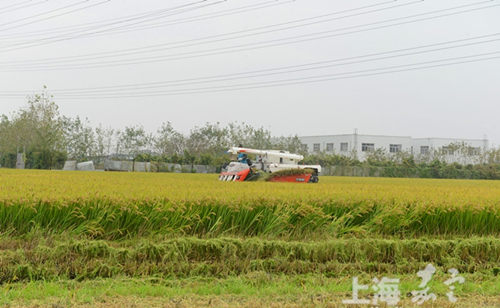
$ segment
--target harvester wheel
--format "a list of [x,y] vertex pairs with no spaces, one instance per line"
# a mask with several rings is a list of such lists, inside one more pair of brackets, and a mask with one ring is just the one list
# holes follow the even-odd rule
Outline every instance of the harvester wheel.
[[317,183],[319,182],[319,178],[317,174],[315,173],[313,173],[310,178],[308,182],[309,183]]

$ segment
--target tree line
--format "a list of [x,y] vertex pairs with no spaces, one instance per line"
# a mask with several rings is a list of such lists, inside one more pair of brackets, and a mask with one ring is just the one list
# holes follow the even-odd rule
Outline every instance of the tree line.
[[471,147],[464,143],[451,144],[444,149],[431,149],[425,154],[415,155],[407,150],[389,154],[385,149],[377,149],[367,153],[364,161],[359,160],[354,151],[347,155],[333,152],[306,153],[297,135],[293,136],[273,136],[270,131],[261,127],[255,128],[244,123],[231,123],[225,126],[208,123],[201,127],[195,127],[187,134],[180,133],[168,122],[162,124],[155,133],[147,132],[142,125],[128,126],[121,130],[102,126],[92,127],[88,119],[72,118],[61,115],[58,107],[51,97],[44,94],[37,94],[29,97],[27,105],[12,113],[10,117],[5,115],[0,116],[0,166],[12,168],[16,166],[17,154],[22,153],[26,168],[35,169],[61,169],[66,160],[85,161],[92,160],[98,165],[109,159],[172,163],[191,165],[204,165],[219,166],[227,160],[225,153],[230,147],[241,144],[249,148],[282,150],[305,155],[305,160],[300,163],[317,164],[322,166],[361,167],[371,168],[382,176],[397,177],[414,177],[493,179],[500,179],[500,148],[492,148],[486,151]]
[[301,151],[301,143],[297,136],[273,136],[270,131],[261,127],[255,128],[244,123],[231,123],[226,126],[208,123],[201,127],[195,127],[187,134],[180,133],[168,122],[162,124],[155,133],[147,132],[142,125],[128,126],[122,130],[106,127],[101,124],[94,128],[88,119],[72,118],[61,115],[58,107],[51,97],[44,94],[37,94],[29,97],[27,105],[8,116],[2,115],[0,119],[0,166],[15,168],[18,152],[23,154],[26,168],[37,169],[61,169],[66,160],[84,161],[92,160],[98,164],[105,159],[125,159],[139,161],[152,161],[184,164],[221,165],[226,158],[224,154],[231,147],[242,143],[245,147],[263,149],[278,149],[297,153]]

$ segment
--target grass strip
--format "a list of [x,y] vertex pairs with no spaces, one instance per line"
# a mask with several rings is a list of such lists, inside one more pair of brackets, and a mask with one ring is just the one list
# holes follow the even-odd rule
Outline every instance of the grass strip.
[[[352,299],[352,277],[328,278],[321,275],[273,276],[269,277],[266,273],[257,272],[237,277],[221,278],[157,279],[119,277],[115,279],[99,279],[91,281],[77,282],[73,280],[62,280],[51,282],[16,283],[5,285],[0,288],[0,307],[76,307],[287,307],[328,307],[332,308],[343,307],[342,300]],[[457,298],[457,303],[451,303],[446,294],[450,289],[442,283],[446,277],[438,274],[428,285],[431,292],[436,295],[436,302],[426,303],[420,307],[497,307],[500,302],[498,295],[500,288],[500,279],[496,277],[485,278],[474,274],[464,274],[466,282],[455,289],[454,294]],[[419,289],[420,279],[416,275],[400,277],[398,289],[401,293],[399,306],[413,306],[411,291]],[[373,300],[374,290],[359,291],[359,298]],[[360,283],[368,285],[375,276],[361,275],[359,279]]]

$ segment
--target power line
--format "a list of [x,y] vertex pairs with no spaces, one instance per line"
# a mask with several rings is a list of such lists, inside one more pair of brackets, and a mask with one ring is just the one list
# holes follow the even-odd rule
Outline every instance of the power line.
[[[82,34],[80,35],[67,38],[58,41],[62,41],[82,37],[92,36],[93,34],[97,34],[114,30],[114,29],[118,29],[131,26],[132,25],[140,24],[143,23],[158,19],[162,19],[162,18],[187,12],[193,10],[193,9],[186,9],[183,11],[178,11],[170,12],[166,14],[152,18],[148,20],[142,21],[138,21],[132,24],[116,26],[116,27],[109,29],[102,30],[94,32]],[[222,3],[227,0],[222,0],[217,2],[209,4],[204,5],[196,8],[195,9],[198,9],[203,8]],[[203,0],[202,2],[206,1],[207,0]],[[50,42],[53,43],[54,41]]]
[[[62,57],[37,60],[17,61],[9,62],[9,64],[30,62],[47,61],[54,60],[59,63],[66,59],[76,59],[80,60],[83,58],[90,57],[96,55],[101,56],[105,54],[113,54],[108,57],[117,57],[116,53],[131,52],[134,53],[127,53],[124,55],[137,54],[141,54],[144,52],[151,52],[158,51],[166,49],[159,49],[151,51],[132,52],[136,51],[170,45],[209,39],[210,38],[214,38],[226,36],[236,34],[249,32],[264,29],[280,26],[293,23],[315,19],[322,17],[340,14],[357,10],[360,10],[379,5],[395,1],[392,1],[380,3],[380,4],[365,6],[349,10],[331,13],[293,21],[266,26],[240,31],[231,32],[223,34],[216,35],[195,39],[185,40],[178,42],[163,44],[154,45],[145,47],[133,48],[115,51],[95,53],[90,54],[81,56]],[[279,29],[275,31],[279,31],[283,29]],[[269,33],[268,31],[263,33]],[[45,65],[48,62],[44,62]]]
[[[34,47],[53,43],[58,42],[70,40],[77,38],[84,37],[96,37],[104,35],[110,35],[118,33],[122,33],[126,32],[135,31],[133,28],[132,30],[128,31],[117,32],[112,30],[108,30],[90,33],[85,34],[71,37],[65,37],[67,35],[61,35],[57,37],[64,37],[59,40],[47,41],[56,37],[47,38],[36,40],[39,41],[46,41],[48,42],[37,44],[33,44],[30,46],[21,47],[17,48],[8,48],[10,47],[29,44],[28,42],[13,44],[15,45],[8,45],[0,48],[0,52],[5,52],[22,49]],[[229,11],[240,10],[237,12],[223,14],[219,14],[220,12],[205,14],[206,15],[213,15],[217,14],[219,15],[204,18],[192,19],[193,17],[186,18],[191,20],[175,23],[167,24],[172,25],[195,21],[203,20],[207,19],[236,14],[270,7],[294,2],[296,0],[287,0],[289,1],[284,1],[270,5],[257,4],[261,7],[252,8],[243,10],[239,9],[226,10]],[[191,9],[187,9],[184,11],[178,11],[174,13],[170,14],[170,16],[191,11],[210,6],[217,4],[220,4],[228,0],[222,0],[212,4],[208,4],[203,7],[199,7]],[[76,32],[82,32],[91,29],[85,29]],[[130,25],[125,25],[124,28],[132,26]],[[272,2],[279,1],[281,0],[272,0]],[[152,21],[149,20],[142,23]],[[0,46],[5,44],[0,43]]]
[[[380,75],[411,71],[433,68],[462,64],[499,59],[500,59],[500,56],[463,61],[451,63],[440,64],[404,69],[400,69],[384,72],[379,72],[360,74],[360,71],[351,73],[351,74],[358,73],[358,75],[339,77],[333,77],[314,80],[295,81],[291,80],[285,83],[275,84],[267,84],[263,83],[259,85],[246,85],[235,86],[232,88],[222,88],[222,87],[211,89],[188,89],[183,92],[180,90],[154,94],[142,94],[138,95],[135,93],[128,93],[122,96],[89,96],[83,97],[60,96],[61,99],[103,99],[107,98],[111,99],[118,98],[151,97],[179,95],[198,94],[233,91],[275,87],[314,83],[321,82],[347,79]],[[380,68],[382,69],[367,70],[366,72],[386,69],[388,68]],[[337,75],[345,75],[350,73],[343,73]],[[500,52],[496,52],[495,54],[499,54]]]
[[[86,57],[88,56],[66,57],[67,58],[72,58],[76,60],[63,60],[66,58],[53,58],[56,63],[78,61],[96,59],[114,57],[118,55],[112,55],[104,57],[101,56],[88,59],[82,59],[82,57]],[[156,51],[174,49],[188,47],[217,42],[229,40],[234,38],[226,38],[228,39],[211,40],[213,41],[199,43],[195,43],[182,46],[163,48],[155,50]],[[291,36],[291,38],[268,41],[242,45],[234,46],[223,48],[219,48],[213,49],[208,51],[209,52],[216,50],[221,50],[240,47],[251,46],[261,44],[272,43],[276,41],[279,41],[296,38]],[[207,52],[207,51],[203,51],[199,52],[194,52],[170,55],[165,56],[147,57],[141,57],[141,59],[153,59],[173,57],[180,55],[183,55],[196,53]],[[240,38],[284,30],[289,28],[284,28],[286,29],[281,29],[262,32],[260,33],[239,36],[235,38]],[[172,45],[192,41],[197,41],[201,39],[190,40],[184,41],[165,44],[163,45]],[[46,65],[51,63],[44,62],[46,63],[38,63],[35,65]],[[108,60],[107,64],[102,66],[116,66],[111,64]],[[138,63],[149,63],[152,61],[141,61]],[[145,52],[134,52],[133,54],[142,54]],[[86,65],[81,68],[89,68],[92,66]],[[387,8],[383,10],[389,9],[400,6],[400,5]],[[375,10],[373,11],[365,12],[366,13],[379,11],[381,10]],[[316,35],[316,33],[312,33],[314,34],[304,35],[307,36]],[[410,3],[412,4],[419,3],[420,1],[415,2]],[[256,49],[256,48],[243,49],[245,50]],[[223,35],[211,36],[214,37],[219,37]],[[71,69],[77,68],[79,67],[71,67]],[[349,16],[358,16],[356,14]],[[188,56],[185,58],[193,58]],[[177,60],[180,58],[176,58],[173,60]],[[346,18],[345,16],[340,18]],[[336,29],[331,31],[337,31]],[[221,53],[227,53],[226,51]],[[220,54],[219,52],[214,54]],[[38,59],[33,61],[39,61]],[[120,61],[127,61],[127,60],[122,60]],[[134,60],[128,60],[129,62]],[[47,67],[43,68],[47,70]],[[243,32],[247,32],[246,30]]]
[[[67,99],[93,99],[118,98],[147,97],[205,93],[229,91],[286,86],[336,80],[378,75],[417,70],[440,67],[498,59],[500,58],[500,51],[493,51],[493,52],[429,61],[371,69],[339,73],[297,78],[285,79],[273,81],[257,82],[236,85],[220,86],[216,86],[201,88],[182,89],[162,91],[154,91],[142,92],[136,91],[117,94],[93,94],[87,95],[67,93],[62,93],[58,98]],[[0,94],[1,97],[19,97],[19,95],[7,94]],[[492,56],[486,58],[466,60],[467,59],[487,56]],[[456,61],[451,63],[442,63],[442,62]]]
[[[49,66],[50,62],[31,64],[36,69],[30,69],[29,64],[12,66],[7,64],[2,66],[5,70],[14,70],[13,67],[18,67],[17,71],[24,70],[37,70],[36,65],[46,65],[38,70],[47,70],[78,69],[115,66],[150,63],[156,63],[162,61],[169,61],[215,55],[266,48],[327,38],[352,34],[417,22],[427,20],[445,17],[500,6],[500,4],[489,6],[450,13],[397,23],[353,31],[337,34],[327,34],[329,33],[352,29],[361,28],[371,25],[381,24],[401,20],[447,11],[458,9],[471,6],[471,5],[460,6],[436,11],[418,14],[382,21],[344,28],[325,31],[286,38],[276,39],[269,41],[260,42],[206,50],[151,57],[141,57],[141,60],[136,59],[109,61],[102,63],[96,62],[79,65],[53,66]],[[171,49],[186,47],[200,44],[192,44],[190,45],[166,48]],[[70,62],[76,60],[62,60],[55,63]],[[317,35],[326,34],[320,37],[310,37]],[[287,40],[297,39],[293,41],[287,41]],[[90,59],[79,59],[81,61]]]
[[[12,27],[3,29],[0,29],[0,31],[4,31],[20,27],[39,22],[61,16],[65,15],[79,11],[102,4],[106,2],[109,2],[111,0],[107,0],[100,3],[92,5],[78,9],[68,12],[63,13],[58,15],[52,16],[42,19],[31,22],[26,23]],[[80,2],[50,11],[43,13],[42,13],[28,17],[18,20],[9,22],[2,24],[0,24],[0,27],[10,24],[19,22],[25,20],[48,14],[58,11],[66,9],[70,7],[76,6],[89,1],[85,0]]]
[[[128,22],[147,17],[156,15],[160,15],[160,17],[154,17],[153,20],[158,18],[162,18],[168,16],[172,14],[171,12],[181,8],[200,3],[207,1],[205,0],[200,0],[200,1],[188,4],[170,8],[162,10],[162,12],[153,13],[149,15],[139,17],[126,20],[123,20],[108,24],[94,27],[90,29],[85,29],[77,31],[73,31],[73,32],[69,34],[73,34],[80,33],[85,31],[90,30],[107,27]],[[47,39],[36,40],[32,42],[28,43],[21,43],[10,46],[17,46],[31,44],[33,45],[28,46],[24,46],[16,48],[4,48],[0,49],[1,52],[11,51],[33,47],[52,43],[66,40],[71,38],[63,38],[68,35],[60,35],[53,38],[63,37],[61,39],[47,42],[43,42],[47,40]],[[88,35],[84,33],[85,34],[80,34],[73,37],[73,38],[80,37]],[[143,23],[151,20],[143,20],[135,23]],[[217,4],[225,1],[220,1],[214,4]],[[38,44],[33,44],[38,42],[42,42]],[[208,5],[213,5],[212,3]],[[176,12],[173,13],[176,14]]]
[[[123,17],[94,22],[84,24],[69,26],[65,26],[64,29],[59,28],[28,32],[9,35],[0,35],[0,39],[3,37],[17,37],[15,38],[33,36],[39,34],[47,34],[63,32],[69,32],[73,28],[85,28],[89,26],[89,25],[106,23],[109,22],[128,18],[133,17],[141,16],[150,14],[158,11],[136,14]],[[206,14],[199,15],[191,17],[184,18],[171,21],[172,22],[177,22],[181,23],[186,22],[186,20],[197,18],[203,16],[215,15],[217,14],[250,8],[247,10],[260,9],[259,5],[263,8],[279,5],[292,2],[296,0],[290,0],[286,2],[281,2],[276,4],[270,5],[268,4],[269,2],[274,3],[280,0],[271,0],[266,2],[262,3],[245,6],[239,8],[227,10]],[[227,14],[223,14],[223,16]]]
[[[38,2],[27,5],[17,8],[5,11],[1,11],[1,10],[6,8],[11,7],[17,6],[17,5],[7,6],[9,7],[0,8],[0,16],[2,14],[3,14],[17,10],[28,7],[30,7],[41,4],[48,2],[50,0],[44,0],[39,2]],[[32,0],[28,1],[31,2],[31,1]],[[21,4],[17,4],[19,5]]]
[[[372,76],[381,75],[418,70],[441,67],[477,62],[498,59],[500,59],[500,56],[495,56],[493,57],[450,63],[431,65],[413,68],[392,70],[392,71],[362,74],[351,76],[326,78],[314,80],[296,81],[290,80],[285,83],[269,85],[264,84],[258,85],[240,85],[239,87],[210,89],[200,90],[195,90],[191,89],[181,93],[179,89],[176,93],[171,92],[154,94],[143,94],[136,96],[128,94],[121,96],[91,97],[93,96],[85,97],[60,97],[66,99],[92,99],[115,98],[149,97],[154,96],[166,96],[177,95],[196,94],[231,91],[273,87],[284,86],[313,83],[328,81],[347,79]],[[366,72],[386,69],[388,68],[379,68],[381,69],[366,70]],[[500,51],[491,53],[492,54],[500,54]],[[356,72],[352,72],[351,74],[362,72],[360,71]],[[341,73],[345,75],[349,73]],[[312,77],[316,79],[320,77]],[[411,65],[417,65],[416,63]],[[403,66],[409,66],[408,64]]]
[[25,1],[21,3],[13,4],[8,6],[2,7],[0,7],[0,12],[5,9],[7,9],[13,7],[19,6],[25,4],[27,2],[31,2],[31,0],[27,0],[29,1]]
[[47,34],[65,32],[69,32],[76,28],[77,29],[87,28],[91,25],[99,24],[103,24],[114,21],[140,17],[153,14],[164,11],[164,9],[159,10],[151,11],[139,14],[135,14],[122,17],[92,22],[76,25],[65,25],[64,28],[59,27],[55,28],[35,31],[15,33],[16,34],[4,34],[0,35],[0,40],[6,40],[11,37],[19,38],[20,37],[27,37],[34,36],[42,34]]
[[[198,18],[185,21],[181,21],[177,20],[159,23],[147,26],[144,26],[131,29],[127,29],[120,31],[115,31],[110,33],[102,34],[105,35],[109,35],[113,34],[130,32],[161,27],[176,25],[194,21],[206,20],[212,17],[208,17],[206,18]],[[347,12],[357,10],[364,8],[372,7],[389,3],[393,3],[393,2],[398,0],[396,0],[389,1],[377,4],[365,6],[365,7],[347,10],[342,12]],[[317,16],[318,17],[306,18],[307,19],[313,19],[326,16],[339,14],[340,12],[335,12],[335,13]],[[253,30],[241,31],[239,32],[245,32],[272,27],[273,26],[267,26],[263,27],[255,28]],[[288,22],[282,23],[285,24],[294,23],[302,20]],[[228,14],[223,14],[214,17],[226,16]],[[268,7],[274,6],[282,4],[280,3],[272,5]],[[289,0],[287,3],[293,2],[296,0]],[[98,35],[98,36],[102,36],[102,35]],[[278,0],[273,0],[276,1]]]
[[[259,77],[293,73],[355,64],[396,58],[426,53],[446,50],[493,42],[500,41],[500,38],[477,42],[467,43],[459,45],[430,49],[431,50],[415,51],[414,50],[445,45],[484,38],[500,36],[500,33],[494,34],[433,44],[414,47],[353,57],[337,59],[306,64],[261,70],[238,73],[205,77],[149,83],[137,84],[131,84],[119,86],[71,89],[61,90],[52,90],[51,93],[57,93],[70,92],[75,93],[82,92],[87,93],[91,92],[116,91],[121,91],[132,87],[136,89],[146,89],[167,87],[208,83],[252,78]],[[404,51],[412,51],[410,52],[396,55],[386,56]],[[372,58],[376,56],[381,56],[383,57]]]
[[[144,30],[157,28],[170,26],[182,24],[204,20],[237,14],[256,10],[264,8],[268,8],[276,6],[291,3],[296,1],[294,0],[290,0],[277,2],[281,0],[272,0],[273,4],[263,6],[250,9],[246,9],[242,10],[241,8],[228,10],[224,13],[218,12],[212,13],[199,15],[194,17],[190,17],[169,21],[148,25],[144,25],[137,27],[133,27],[130,29],[125,29],[117,31],[110,31],[110,32],[97,35],[92,35],[89,37],[97,37],[125,33]],[[230,12],[232,11],[238,11],[236,12]]]

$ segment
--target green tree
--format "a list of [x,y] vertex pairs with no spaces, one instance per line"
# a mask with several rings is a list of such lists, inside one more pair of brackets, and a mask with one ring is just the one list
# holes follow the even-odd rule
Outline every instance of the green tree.
[[11,136],[10,137],[11,144],[10,149],[14,148],[25,149],[27,153],[27,164],[33,168],[46,169],[52,169],[53,163],[64,161],[66,151],[65,147],[64,124],[64,120],[60,117],[58,107],[51,99],[51,97],[44,94],[37,94],[28,98],[28,105],[12,115],[12,125],[10,129]]
[[90,124],[87,118],[83,121],[78,116],[74,119],[68,118],[64,118],[65,130],[66,145],[68,154],[68,158],[73,160],[80,161],[87,160],[91,158],[94,154],[95,142],[95,135],[93,129]]
[[99,124],[99,126],[95,128],[95,155],[100,157],[109,156],[111,153],[114,133],[114,129],[110,128],[112,127],[104,128],[103,129],[102,124]]
[[275,149],[279,150],[288,151],[291,153],[304,155],[308,153],[304,153],[302,148],[302,144],[298,136],[294,135],[295,136],[289,136],[287,137],[283,136],[277,137],[273,137],[271,138],[272,144],[272,148]]
[[5,114],[0,117],[0,166],[9,167],[11,168],[15,166],[17,149],[16,146],[16,140],[14,128],[13,124]]
[[168,123],[163,123],[161,127],[157,131],[157,133],[153,140],[155,150],[158,154],[163,155],[171,156],[175,154],[179,155],[182,154],[185,148],[185,138],[183,134],[179,132],[174,129],[170,122],[166,122]]
[[134,157],[141,153],[146,152],[150,152],[153,138],[152,139],[152,135],[147,133],[142,125],[140,126],[129,126],[124,128],[126,129],[122,132],[118,132],[118,144],[117,148],[121,150],[121,153]]

